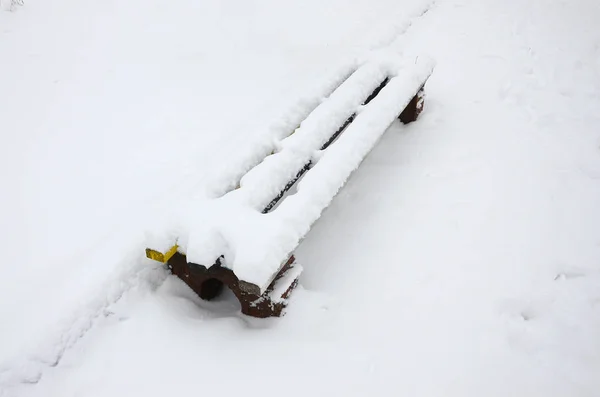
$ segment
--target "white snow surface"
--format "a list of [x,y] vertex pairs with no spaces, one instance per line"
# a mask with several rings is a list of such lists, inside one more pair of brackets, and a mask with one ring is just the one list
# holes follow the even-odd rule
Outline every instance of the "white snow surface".
[[[0,111],[2,198],[0,207],[2,270],[0,281],[0,396],[152,396],[200,394],[392,396],[597,396],[600,389],[600,63],[600,4],[594,0],[436,0],[406,0],[204,1],[26,0],[24,5],[0,13]],[[182,282],[143,256],[147,233],[185,211],[189,203],[217,198],[234,189],[242,176],[281,143],[326,93],[372,50],[385,48],[407,59],[429,53],[438,63],[427,84],[425,110],[419,121],[406,127],[394,122],[294,252],[304,270],[283,318],[262,320],[243,317],[230,293],[212,302],[201,301]],[[288,196],[275,212],[307,189],[308,173],[295,196]],[[218,236],[207,236],[206,245],[220,245]]]

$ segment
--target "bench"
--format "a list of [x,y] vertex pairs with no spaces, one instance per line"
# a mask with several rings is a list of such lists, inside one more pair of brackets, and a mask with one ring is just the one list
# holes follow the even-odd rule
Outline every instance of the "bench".
[[261,318],[282,315],[288,297],[297,284],[302,268],[295,260],[293,252],[340,189],[395,119],[408,123],[415,121],[423,109],[425,83],[433,71],[433,62],[426,59],[406,63],[394,56],[385,55],[366,61],[347,76],[342,76],[330,92],[317,99],[316,104],[299,126],[278,142],[275,149],[241,177],[238,184],[220,197],[193,204],[186,214],[185,225],[159,231],[150,237],[146,257],[166,264],[172,273],[182,280],[203,299],[209,300],[217,296],[225,286],[231,289],[241,304],[242,314]]

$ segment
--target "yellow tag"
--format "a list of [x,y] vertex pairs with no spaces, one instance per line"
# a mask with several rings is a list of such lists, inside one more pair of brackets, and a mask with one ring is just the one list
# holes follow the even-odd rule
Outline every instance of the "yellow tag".
[[146,256],[150,259],[163,263],[165,263],[177,252],[178,246],[179,245],[175,245],[164,254],[158,251],[148,248],[146,250]]

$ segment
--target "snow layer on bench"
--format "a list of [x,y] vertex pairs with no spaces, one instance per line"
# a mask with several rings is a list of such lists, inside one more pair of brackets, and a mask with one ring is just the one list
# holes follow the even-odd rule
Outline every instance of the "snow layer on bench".
[[[192,203],[183,212],[187,225],[178,231],[178,242],[190,262],[210,266],[223,254],[223,265],[233,270],[240,279],[257,285],[264,291],[278,270],[336,194],[388,127],[404,108],[432,72],[433,62],[424,58],[415,65],[403,67],[383,59],[360,69],[357,78],[348,81],[306,120],[298,132],[282,143],[283,150],[268,158],[245,177],[241,188],[218,199]],[[266,199],[260,193],[262,189],[274,196],[307,159],[318,152],[318,148],[354,110],[360,113],[334,145],[322,152],[317,163],[300,183],[296,194],[286,198],[278,208],[269,214],[261,214],[257,203]],[[369,105],[362,107],[361,103],[386,75],[394,76],[388,84]],[[336,121],[321,128],[328,119],[327,115]],[[392,73],[393,66],[399,69]]]
[[[292,134],[300,125],[322,102],[326,98],[350,76],[355,72],[360,61],[356,59],[345,63],[323,76],[323,78],[303,90],[298,99],[282,105],[285,109],[281,115],[277,118],[265,129],[267,138],[256,140],[247,148],[245,156],[240,156],[228,162],[227,168],[219,174],[208,195],[213,198],[217,198],[236,188],[238,184],[246,184],[249,178],[246,173],[262,162],[265,157],[281,150],[281,140]],[[240,180],[244,177],[244,181]]]
[[241,188],[229,194],[240,197],[235,198],[246,203],[260,212],[285,186],[312,157],[315,150],[319,149],[348,118],[353,114],[364,100],[380,83],[388,75],[384,64],[380,62],[371,62],[360,68],[314,110],[303,122],[296,132],[280,142],[281,151],[268,157],[261,163],[250,171],[241,179]]

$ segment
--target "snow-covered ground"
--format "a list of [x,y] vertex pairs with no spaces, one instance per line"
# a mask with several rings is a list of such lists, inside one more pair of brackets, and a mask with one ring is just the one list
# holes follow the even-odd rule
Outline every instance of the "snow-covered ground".
[[[600,102],[600,4],[594,1],[476,0],[345,1],[155,1],[29,0],[14,12],[0,12],[0,128],[4,150],[0,166],[4,189],[0,206],[2,266],[0,281],[0,396],[153,396],[195,393],[317,395],[438,395],[597,396],[600,389]],[[255,144],[270,138],[271,126],[295,101],[353,57],[384,44],[407,54],[430,54],[438,65],[428,84],[426,109],[418,123],[406,127],[395,123],[304,240],[296,255],[305,270],[284,318],[263,320],[242,317],[231,295],[210,303],[200,301],[179,281],[143,257],[144,235],[154,218],[183,198],[212,196],[229,183],[227,176],[250,155]]]

